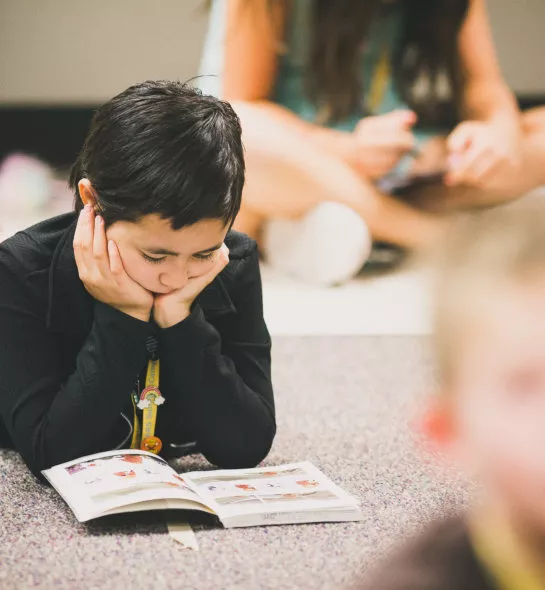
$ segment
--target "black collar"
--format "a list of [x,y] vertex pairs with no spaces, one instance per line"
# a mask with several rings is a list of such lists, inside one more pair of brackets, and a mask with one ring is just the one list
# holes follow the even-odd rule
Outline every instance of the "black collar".
[[[47,328],[56,331],[71,333],[78,333],[90,329],[93,317],[93,308],[94,300],[87,292],[79,277],[73,250],[73,240],[75,232],[76,222],[75,220],[63,234],[54,252],[49,269],[48,292],[48,302],[46,320]],[[211,320],[229,313],[237,313],[223,279],[220,275],[199,295],[196,302],[200,305],[207,319]]]

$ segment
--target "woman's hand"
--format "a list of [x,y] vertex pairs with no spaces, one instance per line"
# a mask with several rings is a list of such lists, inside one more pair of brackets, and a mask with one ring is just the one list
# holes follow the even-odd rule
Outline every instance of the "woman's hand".
[[95,215],[92,207],[87,205],[80,214],[77,225],[73,243],[75,258],[80,278],[86,289],[92,297],[133,317],[143,321],[149,321],[154,300],[153,295],[130,278],[125,270],[116,244],[111,240],[107,242],[103,218]]
[[176,324],[187,318],[190,314],[193,303],[197,297],[216,277],[227,265],[229,261],[229,250],[225,244],[215,253],[214,263],[210,270],[204,274],[189,280],[185,286],[180,289],[165,295],[156,295],[153,308],[153,317],[158,326],[162,328],[167,328]]
[[473,186],[485,190],[500,188],[504,180],[517,171],[520,164],[520,158],[518,142],[512,133],[498,124],[479,121],[467,121],[458,125],[448,138],[449,164],[449,171],[445,178],[445,183],[450,186],[461,185]]
[[377,179],[388,173],[398,162],[403,155],[415,147],[415,140],[411,130],[416,122],[416,116],[412,111],[404,110],[397,110],[384,115],[365,117],[358,124],[354,132],[353,159],[353,167],[363,175],[371,179]]

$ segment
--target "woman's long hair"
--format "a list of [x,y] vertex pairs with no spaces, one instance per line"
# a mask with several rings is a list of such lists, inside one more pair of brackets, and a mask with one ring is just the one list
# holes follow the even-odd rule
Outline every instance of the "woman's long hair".
[[[394,82],[401,97],[419,116],[419,122],[425,124],[454,124],[458,118],[464,81],[458,50],[458,37],[468,9],[469,0],[396,0],[404,11],[402,38],[395,53],[391,57]],[[361,50],[373,19],[385,4],[382,0],[312,0],[312,21],[311,44],[308,63],[307,90],[309,97],[320,107],[329,121],[337,121],[362,108],[366,89],[362,87],[361,72]],[[288,11],[292,0],[265,0],[271,8],[276,2],[284,2]],[[257,0],[248,0],[251,4]]]

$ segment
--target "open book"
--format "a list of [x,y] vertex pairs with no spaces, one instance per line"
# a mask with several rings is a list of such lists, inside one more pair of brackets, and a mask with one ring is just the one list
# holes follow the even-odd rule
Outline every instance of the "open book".
[[361,519],[361,513],[356,500],[338,487],[310,463],[306,462],[266,468],[193,472],[180,475],[161,458],[148,452],[136,450],[124,450],[99,453],[68,462],[43,471],[44,475],[68,504],[80,522],[112,514],[137,511],[165,509],[199,510],[217,516],[225,527],[236,527],[313,522],[353,521]]

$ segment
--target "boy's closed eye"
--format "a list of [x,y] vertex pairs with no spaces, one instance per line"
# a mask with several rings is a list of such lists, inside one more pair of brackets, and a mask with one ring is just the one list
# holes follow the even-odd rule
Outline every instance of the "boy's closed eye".
[[[143,252],[142,255],[145,260],[153,264],[158,264],[165,261],[169,257],[165,256],[157,257],[150,256]],[[205,254],[193,254],[193,258],[200,261],[205,261],[211,259],[216,251],[213,251]]]
[[[148,262],[154,264],[158,264],[165,261],[169,256],[176,257],[180,255],[178,253],[162,249],[153,249],[155,250],[141,251],[143,258]],[[192,256],[193,259],[201,261],[206,261],[211,259],[217,251],[221,248],[222,244],[219,244],[208,250],[195,253]]]

